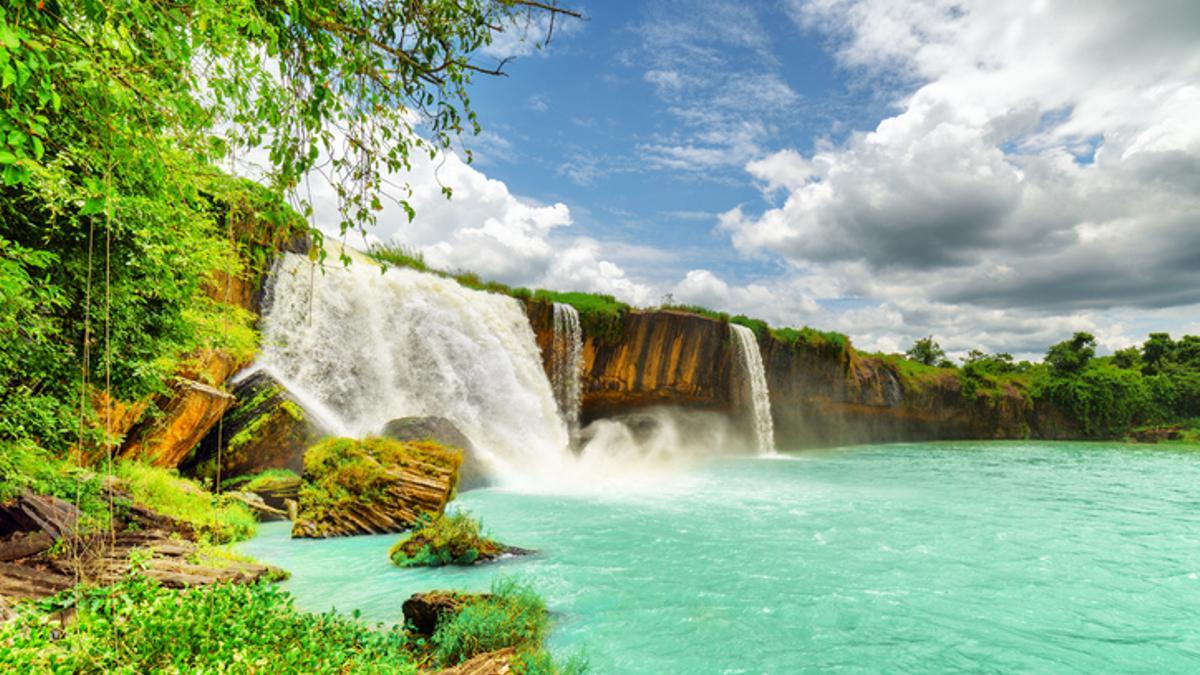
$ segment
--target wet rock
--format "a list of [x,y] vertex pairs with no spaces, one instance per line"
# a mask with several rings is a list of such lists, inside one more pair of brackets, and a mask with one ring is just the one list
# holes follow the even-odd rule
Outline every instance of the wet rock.
[[450,448],[457,448],[463,451],[463,463],[460,468],[458,490],[463,491],[486,486],[490,483],[486,468],[479,459],[475,449],[469,438],[459,430],[451,420],[438,416],[425,416],[421,417],[407,417],[394,419],[385,424],[381,436],[403,441],[416,441],[431,440]]
[[181,467],[184,473],[212,481],[219,474],[223,480],[234,476],[257,473],[267,469],[286,469],[299,473],[303,470],[303,457],[306,449],[322,437],[324,431],[281,383],[265,371],[257,371],[235,383],[231,392],[236,400],[219,427],[209,430],[194,453]]

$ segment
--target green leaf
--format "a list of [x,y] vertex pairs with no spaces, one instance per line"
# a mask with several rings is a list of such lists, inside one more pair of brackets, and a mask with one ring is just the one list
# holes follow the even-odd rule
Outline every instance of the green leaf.
[[0,164],[11,164],[16,161],[16,156],[12,152],[5,150],[0,150]]

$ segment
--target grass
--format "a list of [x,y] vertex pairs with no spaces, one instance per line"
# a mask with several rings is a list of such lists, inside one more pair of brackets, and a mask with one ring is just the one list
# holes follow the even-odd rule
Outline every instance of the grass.
[[549,615],[541,598],[530,586],[512,578],[500,577],[493,582],[490,595],[483,596],[467,604],[450,619],[441,622],[431,639],[435,660],[444,667],[454,666],[477,655],[507,647],[514,647],[518,654],[514,670],[518,673],[583,673],[588,666],[577,656],[559,667],[541,645],[550,629]]
[[[153,580],[135,575],[110,587],[73,590],[37,604],[20,607],[18,618],[0,626],[0,672],[143,672],[418,673],[418,667],[407,636],[400,628],[369,627],[352,618],[333,614],[310,614],[297,610],[288,594],[269,584],[242,585],[224,584],[179,590],[167,589]],[[75,620],[64,627],[50,620],[47,611],[75,607]]]
[[804,346],[820,350],[830,350],[838,352],[843,352],[850,348],[850,340],[846,335],[831,331],[821,331],[806,326],[798,329],[787,327],[770,329],[771,336],[778,341],[793,348]]
[[222,482],[222,489],[251,492],[268,491],[297,484],[301,481],[301,477],[291,470],[274,468],[264,470],[255,474],[248,474],[228,479]]
[[705,317],[723,323],[728,323],[730,320],[730,315],[725,312],[721,312],[709,309],[701,306],[680,304],[664,304],[659,307],[660,310],[683,312]]
[[244,540],[254,536],[257,530],[257,520],[243,505],[230,500],[224,500],[211,494],[192,481],[182,478],[172,471],[133,461],[123,461],[115,467],[115,474],[129,492],[134,501],[165,515],[192,525],[198,532],[218,542],[228,542]]
[[440,566],[449,565],[470,565],[482,558],[487,559],[497,556],[505,550],[504,546],[484,536],[480,521],[463,510],[450,514],[445,514],[425,520],[421,525],[404,536],[389,550],[389,556],[393,563],[401,567]]
[[533,293],[532,300],[536,302],[557,303],[567,304],[575,308],[579,314],[581,327],[585,334],[604,344],[614,343],[620,337],[623,317],[631,309],[629,305],[618,300],[611,295],[577,292],[561,292],[539,289]]

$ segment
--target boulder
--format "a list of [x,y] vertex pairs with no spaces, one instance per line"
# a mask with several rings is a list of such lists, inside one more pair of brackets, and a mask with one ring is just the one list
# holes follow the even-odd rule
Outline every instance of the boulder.
[[441,514],[455,493],[462,452],[428,441],[403,442],[384,438],[353,439],[328,437],[305,452],[304,483],[300,491],[298,510],[291,536],[307,538],[399,532],[408,529],[423,518]]
[[402,441],[418,441],[431,440],[447,447],[460,449],[463,454],[463,462],[459,474],[459,490],[463,491],[488,486],[488,473],[469,438],[459,430],[451,420],[438,416],[414,416],[394,419],[385,424],[381,436]]
[[436,631],[439,622],[446,616],[455,614],[468,602],[488,597],[488,594],[477,594],[448,591],[432,591],[423,593],[415,593],[402,603],[402,612],[406,623],[416,634],[431,635]]
[[187,474],[211,481],[219,474],[222,480],[239,475],[257,473],[267,469],[288,469],[299,474],[303,469],[304,451],[324,435],[324,431],[280,382],[267,372],[259,370],[236,382],[231,390],[236,400],[220,425],[210,430],[181,468]]

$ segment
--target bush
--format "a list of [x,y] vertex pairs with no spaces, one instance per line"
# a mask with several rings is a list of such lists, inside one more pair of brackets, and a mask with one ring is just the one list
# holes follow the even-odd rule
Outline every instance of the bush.
[[257,520],[244,506],[231,500],[224,500],[208,492],[192,481],[179,477],[175,472],[132,461],[123,461],[116,466],[115,474],[128,490],[135,501],[169,517],[189,523],[199,532],[219,542],[241,541],[253,537],[257,530]]
[[389,556],[394,564],[403,567],[458,565],[469,565],[480,559],[490,559],[504,552],[505,546],[483,536],[481,523],[464,510],[424,519],[420,526],[402,537],[389,551]]
[[[179,590],[168,589],[145,577],[133,576],[108,588],[72,590],[43,602],[22,608],[17,619],[0,626],[0,672],[130,672],[417,673],[417,667],[405,634],[398,628],[369,628],[354,619],[333,614],[308,614],[295,609],[290,595],[269,584],[242,585],[224,584]],[[77,611],[74,622],[63,628],[49,621],[45,611],[74,607]]]
[[543,601],[531,587],[511,578],[498,578],[492,585],[491,594],[467,604],[449,621],[442,620],[432,638],[435,658],[444,666],[453,666],[480,654],[512,646],[519,652],[537,652],[549,629],[549,618]]

